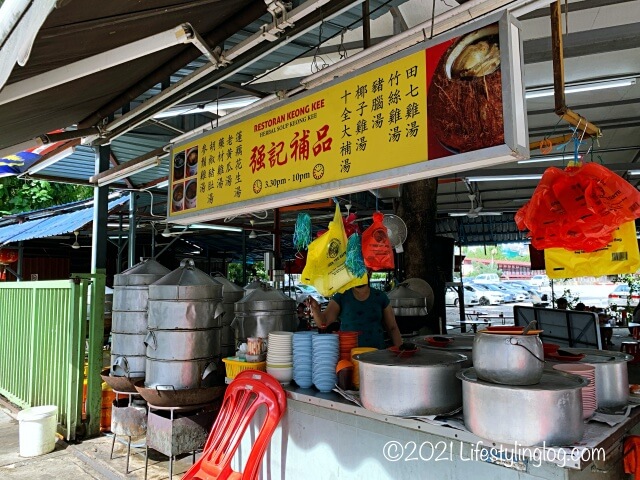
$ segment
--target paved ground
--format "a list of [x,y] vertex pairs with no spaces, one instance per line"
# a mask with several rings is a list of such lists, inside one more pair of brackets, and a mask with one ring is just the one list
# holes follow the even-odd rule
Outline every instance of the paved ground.
[[[126,456],[126,445],[116,441],[113,460],[109,459],[112,437],[104,435],[75,444],[68,444],[60,440],[56,444],[55,450],[51,453],[37,457],[23,458],[19,456],[19,425],[15,417],[18,410],[5,401],[0,401],[0,480],[38,480],[59,479],[70,480],[93,479],[99,480],[144,479],[144,448],[136,449],[132,448],[132,454],[130,460],[130,474],[125,476]],[[151,450],[149,463],[148,480],[165,480],[169,478],[167,457]],[[191,464],[191,456],[183,456],[174,463],[174,479],[179,479]]]

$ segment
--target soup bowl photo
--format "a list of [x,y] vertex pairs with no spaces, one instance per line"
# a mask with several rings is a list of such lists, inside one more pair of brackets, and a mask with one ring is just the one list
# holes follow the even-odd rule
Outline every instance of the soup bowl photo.
[[184,206],[184,184],[180,183],[173,187],[172,196],[172,211],[181,211]]
[[186,182],[185,195],[185,209],[190,209],[196,207],[197,199],[197,180],[196,179]]
[[185,162],[185,152],[179,152],[174,156],[173,169],[173,176],[174,180],[179,180],[184,178]]
[[199,148],[195,147],[187,151],[186,159],[187,173],[187,177],[193,176],[197,174],[198,166],[198,149]]

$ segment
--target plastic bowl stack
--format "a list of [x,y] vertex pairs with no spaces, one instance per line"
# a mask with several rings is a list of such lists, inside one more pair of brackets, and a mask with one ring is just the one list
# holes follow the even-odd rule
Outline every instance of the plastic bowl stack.
[[339,331],[335,333],[337,333],[339,337],[340,351],[340,360],[351,360],[351,350],[358,347],[358,338],[359,332],[351,331]]
[[593,365],[585,364],[559,364],[553,366],[554,369],[565,372],[581,376],[589,380],[589,384],[585,387],[582,388],[583,416],[583,420],[592,416],[597,407],[595,376],[595,368]]
[[293,379],[298,386],[302,388],[309,388],[313,385],[312,374],[312,337],[318,333],[310,331],[302,331],[294,333],[293,338]]
[[320,392],[331,392],[337,381],[336,368],[339,358],[339,336],[331,334],[319,334],[312,336],[312,379],[313,383]]
[[281,384],[289,384],[293,377],[293,367],[292,342],[293,332],[275,331],[269,333],[268,340],[267,361],[266,368],[267,372],[278,380]]

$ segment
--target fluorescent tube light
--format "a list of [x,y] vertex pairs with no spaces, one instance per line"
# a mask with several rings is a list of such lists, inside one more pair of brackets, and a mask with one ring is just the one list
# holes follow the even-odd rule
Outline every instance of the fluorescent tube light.
[[154,185],[155,188],[163,188],[167,187],[169,182],[168,180],[164,180],[164,181],[157,183],[159,184]]
[[[517,162],[519,164],[538,163],[556,161],[568,161],[566,162],[572,161],[575,159],[573,155],[564,156],[562,155],[554,155],[556,156],[534,157],[525,160],[521,160]],[[578,160],[582,160],[582,155],[580,155]]]
[[206,224],[197,223],[189,225],[189,229],[205,229],[222,231],[235,232],[241,232],[244,230],[240,227],[220,225]]
[[542,178],[542,174],[530,174],[528,175],[513,175],[477,176],[466,177],[466,180],[470,182],[476,182],[499,181],[507,181],[530,180],[539,180]]
[[178,105],[157,114],[152,117],[158,119],[190,114],[209,113],[213,113],[222,116],[226,115],[228,110],[233,110],[242,108],[257,102],[261,98],[248,96],[234,98],[222,99],[217,102],[214,100],[204,104]]
[[[565,94],[584,92],[613,88],[617,88],[631,86],[636,84],[636,77],[626,77],[628,78],[623,78],[608,80],[576,83],[565,86]],[[525,99],[531,99],[554,95],[554,91],[553,87],[544,87],[546,88],[533,89],[527,90],[525,94]]]
[[140,161],[133,160],[127,164],[122,164],[108,171],[102,172],[99,174],[90,178],[90,183],[97,183],[99,187],[105,186],[119,180],[121,180],[129,176],[157,166],[160,164],[160,159],[158,156],[154,156]]
[[628,175],[635,176],[640,175],[640,170],[628,170],[627,173]]
[[49,157],[44,160],[37,163],[27,170],[27,174],[34,174],[44,169],[69,156],[75,152],[75,147],[69,147]]

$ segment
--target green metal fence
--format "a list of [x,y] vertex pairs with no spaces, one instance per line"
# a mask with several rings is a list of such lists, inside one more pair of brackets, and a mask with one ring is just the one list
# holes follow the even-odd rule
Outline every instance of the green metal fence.
[[[71,280],[0,283],[0,393],[17,405],[24,408],[41,405],[56,405],[58,409],[58,428],[67,441],[74,439],[81,420],[82,389],[86,331],[87,305],[87,293],[91,280],[77,278]],[[99,411],[86,414],[100,415]]]

